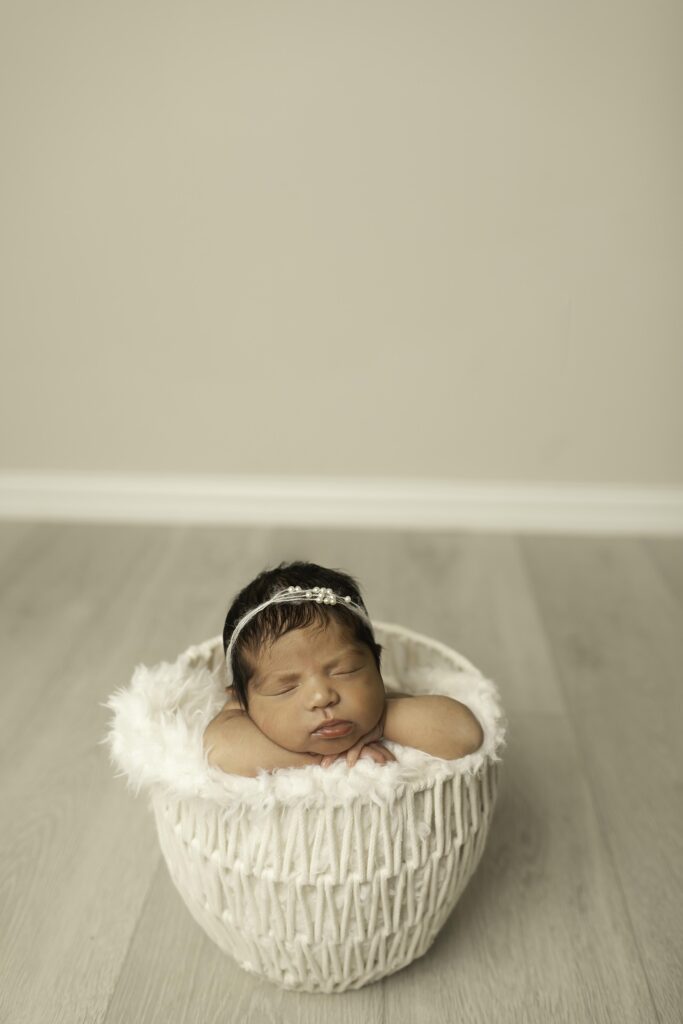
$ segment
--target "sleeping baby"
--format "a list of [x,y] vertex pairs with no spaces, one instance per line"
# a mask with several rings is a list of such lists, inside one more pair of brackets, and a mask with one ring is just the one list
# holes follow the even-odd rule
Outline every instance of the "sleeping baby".
[[483,732],[477,719],[463,703],[442,695],[412,695],[386,691],[381,672],[381,646],[375,640],[372,624],[356,581],[348,574],[299,560],[263,571],[236,596],[227,613],[223,638],[228,674],[232,679],[226,703],[204,732],[203,742],[209,763],[228,773],[256,777],[259,772],[312,765],[326,767],[343,758],[350,768],[361,758],[369,758],[381,764],[397,760],[382,739],[421,749],[433,756],[450,760],[475,752],[483,743]]

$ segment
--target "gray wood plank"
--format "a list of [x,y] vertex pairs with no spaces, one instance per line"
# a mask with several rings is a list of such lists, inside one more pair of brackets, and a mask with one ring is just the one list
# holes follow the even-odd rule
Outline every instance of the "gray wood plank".
[[659,573],[677,600],[681,608],[683,608],[683,542],[681,538],[648,537],[641,539],[640,543],[658,569]]
[[41,533],[40,528],[31,523],[22,521],[0,520],[0,590],[6,585],[13,572],[13,567],[16,560],[23,561],[25,548],[30,547],[35,540]]
[[[116,591],[124,602],[130,597],[114,567],[122,560],[129,588],[143,590],[151,569],[147,561],[121,558],[127,539],[155,538],[162,565],[164,542],[157,531],[130,534],[115,527],[94,530],[63,529],[56,535],[52,558],[40,562],[34,579],[25,574],[15,595],[19,607],[26,601],[26,623],[19,628],[19,643],[12,654],[27,646],[28,669],[16,673],[14,691],[23,688],[27,704],[18,700],[9,709],[26,708],[0,750],[0,871],[4,880],[0,944],[0,984],[6,1017],[13,1022],[71,1019],[75,1004],[95,1012],[98,999],[105,1007],[148,886],[150,872],[160,857],[143,809],[133,807],[128,820],[136,826],[132,840],[121,827],[123,814],[130,809],[97,744],[100,714],[94,682],[107,662],[115,666],[118,649],[125,657],[126,641],[107,641],[107,617],[124,621],[124,605],[116,606]],[[55,617],[55,638],[62,627],[70,635],[66,647],[39,641],[41,621]],[[90,612],[100,604],[102,581],[108,577],[113,598],[96,618]],[[108,892],[107,927],[98,926],[102,896]],[[18,988],[8,982],[12,977],[22,979]],[[93,967],[84,977],[83,964]],[[57,649],[61,660],[52,662]]]
[[109,606],[120,600],[128,580],[136,586],[164,555],[167,535],[150,526],[129,530],[116,527],[69,525],[40,527],[34,533],[30,547],[22,548],[23,555],[10,579],[4,578],[0,598],[0,646],[2,650],[4,678],[14,684],[0,687],[0,772],[4,757],[11,756],[11,741],[22,737],[22,724],[44,704],[49,703],[60,693],[61,678],[67,673],[74,658]]
[[[168,599],[185,578],[199,580],[198,560],[209,550],[189,529],[152,530],[157,555],[126,563],[124,573],[115,568],[107,538],[131,537],[128,528],[99,526],[100,542],[90,550],[91,568],[57,573],[52,587],[68,602],[71,587],[88,606],[97,605],[100,614],[81,618],[82,629],[56,672],[48,663],[42,666],[42,678],[50,677],[50,693],[38,704],[39,714],[25,716],[1,752],[0,799],[0,882],[2,892],[0,941],[0,1018],[19,1024],[47,1021],[102,1020],[160,856],[153,823],[143,800],[135,801],[122,780],[115,778],[101,744],[109,714],[100,704],[116,687],[126,683],[138,661],[154,662],[157,652],[171,657],[196,635],[209,617],[207,603]],[[243,539],[233,532],[228,539],[216,536],[211,547],[223,568],[241,564]],[[83,542],[81,532],[66,531],[64,545],[73,547],[71,565],[80,566],[77,549]],[[56,567],[68,563],[60,541]],[[108,580],[110,597],[103,605],[97,603]],[[135,1007],[130,1007],[127,1020],[138,1020]],[[256,541],[252,536],[245,548],[255,551]],[[207,600],[213,605],[212,587],[206,587]]]
[[683,635],[679,605],[640,543],[631,539],[539,537],[524,539],[523,550],[538,597],[539,608],[551,642],[586,773],[598,812],[604,843],[619,880],[661,1024],[679,1022],[683,998],[683,822],[681,812],[681,780],[683,776],[683,747],[680,741],[680,725],[683,720]]

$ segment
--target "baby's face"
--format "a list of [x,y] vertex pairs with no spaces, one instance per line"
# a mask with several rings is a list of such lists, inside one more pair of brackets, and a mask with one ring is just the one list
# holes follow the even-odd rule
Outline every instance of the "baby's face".
[[[383,680],[369,648],[348,636],[335,620],[330,620],[325,629],[317,625],[288,632],[260,654],[248,687],[249,715],[265,735],[286,749],[302,753],[334,754],[347,750],[376,725],[383,711],[386,697]],[[343,735],[332,737],[312,734],[326,721],[332,718],[352,723]]]

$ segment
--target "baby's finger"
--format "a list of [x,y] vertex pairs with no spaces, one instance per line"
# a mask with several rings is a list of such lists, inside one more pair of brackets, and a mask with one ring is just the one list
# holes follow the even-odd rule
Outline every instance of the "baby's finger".
[[374,751],[377,756],[372,755],[374,760],[378,761],[380,763],[386,763],[397,760],[391,751],[380,743],[374,743],[364,748]]
[[389,753],[381,746],[374,744],[370,744],[365,746],[361,754],[361,757],[371,758],[379,764],[383,764],[387,761],[385,755]]
[[348,767],[353,767],[357,762],[362,753],[365,748],[362,744],[356,744],[346,752],[346,759]]
[[[347,765],[349,768],[353,767],[364,753],[364,751],[369,750],[371,745],[365,741],[361,740],[347,750],[345,754]],[[365,755],[366,757],[371,755]]]
[[366,745],[360,753],[359,758],[366,759],[371,759],[378,763],[383,763],[383,759],[378,751],[374,750],[370,745]]

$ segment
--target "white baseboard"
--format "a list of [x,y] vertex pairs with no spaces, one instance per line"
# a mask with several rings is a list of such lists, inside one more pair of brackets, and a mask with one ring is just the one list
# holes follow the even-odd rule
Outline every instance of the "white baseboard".
[[199,524],[364,527],[546,533],[639,534],[683,534],[683,488],[606,486],[504,482],[451,482],[446,480],[345,478],[174,476],[135,474],[0,472],[0,519],[178,523]]

